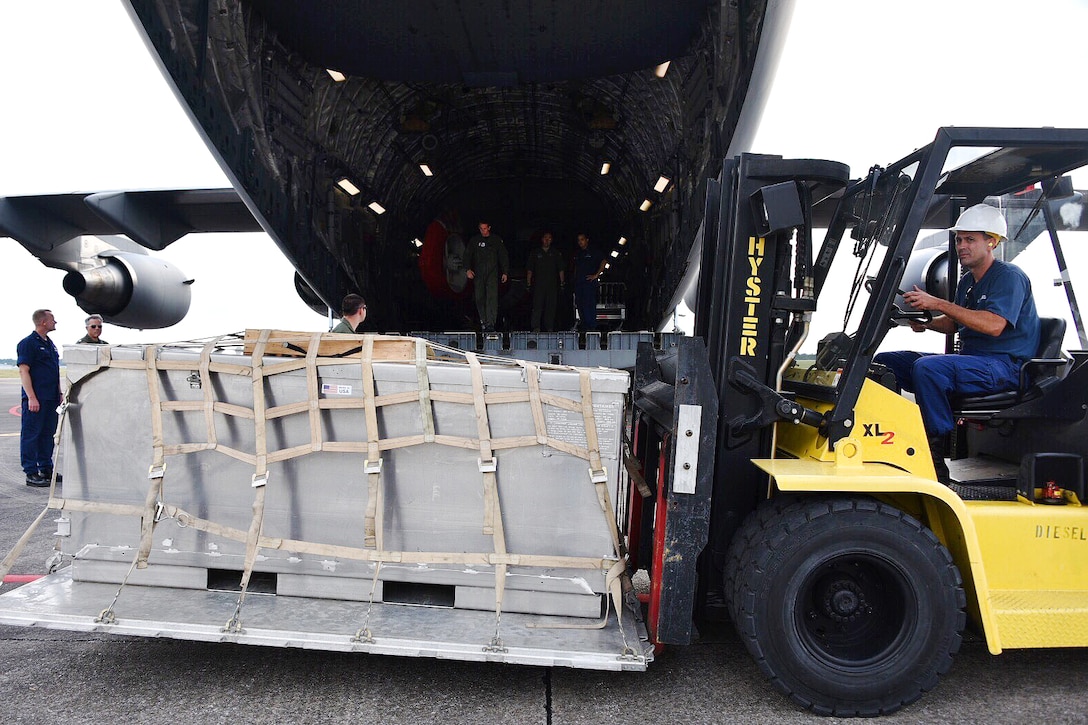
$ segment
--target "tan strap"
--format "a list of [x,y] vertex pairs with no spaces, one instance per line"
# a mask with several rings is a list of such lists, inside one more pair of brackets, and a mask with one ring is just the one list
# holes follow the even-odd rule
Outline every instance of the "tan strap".
[[416,364],[418,395],[424,442],[433,442],[435,437],[435,428],[433,410],[430,400],[430,389],[428,365],[428,348],[425,340],[417,337],[416,344]]
[[311,439],[310,450],[316,452],[322,450],[323,438],[321,425],[320,388],[318,369],[316,362],[320,347],[321,333],[316,333],[311,337],[306,359],[306,366],[307,392],[308,396],[307,409],[310,427],[310,435]]
[[[607,571],[617,563],[615,558],[576,557],[572,556],[476,552],[398,551],[393,550],[379,551],[366,548],[262,536],[257,541],[259,549],[316,555],[362,561],[408,564],[447,564],[473,566],[494,566],[499,565],[546,568],[592,569]],[[243,543],[247,540],[248,531],[210,521],[171,504],[163,504],[160,509],[159,519],[173,519],[179,527],[197,530],[225,539]],[[141,516],[144,510],[142,505],[65,499],[53,499],[47,508],[58,511],[72,511],[123,516]]]
[[217,436],[215,428],[215,415],[216,405],[213,382],[211,378],[211,357],[219,342],[220,338],[216,338],[209,341],[202,349],[199,367],[199,375],[202,392],[202,408],[204,415],[206,441],[208,445],[206,449],[214,449],[217,443]]
[[147,562],[153,543],[156,507],[162,496],[162,487],[165,468],[162,416],[162,399],[159,375],[157,368],[158,347],[150,344],[145,350],[144,366],[146,370],[151,417],[152,439],[152,462],[149,469],[148,477],[150,482],[145,497],[144,513],[142,518],[140,543],[135,560],[136,568],[143,569],[147,567]]
[[378,521],[382,463],[380,447],[376,406],[376,390],[373,371],[374,339],[371,335],[364,340],[360,362],[364,404],[364,411],[367,439],[367,457],[364,462],[364,468],[368,481],[368,493],[364,524],[364,545],[382,550]]
[[592,384],[589,370],[581,370],[580,375],[581,403],[589,457],[589,475],[595,489],[617,557],[624,559],[624,546],[621,540],[610,500],[607,474],[600,456],[598,435],[593,407]]
[[[480,447],[480,457],[479,464],[483,479],[484,515],[484,533],[492,535],[495,553],[501,556],[507,553],[501,508],[497,485],[497,460],[491,445],[490,427],[485,399],[485,389],[482,366],[477,356],[467,352],[466,357],[469,364],[474,395],[474,403]],[[495,608],[497,621],[501,614],[507,568],[506,564],[498,564],[495,568]]]
[[241,580],[241,590],[238,607],[239,611],[248,590],[248,586],[259,549],[259,542],[263,526],[268,478],[267,459],[267,445],[265,413],[265,384],[263,372],[263,357],[270,331],[263,330],[252,356],[252,376],[255,431],[255,470],[252,480],[252,485],[255,489],[252,517],[246,539],[246,547]]
[[529,402],[537,437],[537,444],[549,444],[540,386],[540,367],[526,361],[523,367],[529,396]]

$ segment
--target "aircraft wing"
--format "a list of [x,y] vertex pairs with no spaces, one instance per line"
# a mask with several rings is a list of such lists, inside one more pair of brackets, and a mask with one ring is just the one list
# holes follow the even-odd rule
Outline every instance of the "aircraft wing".
[[190,307],[192,279],[168,262],[148,255],[147,249],[159,251],[188,233],[263,231],[234,189],[197,189],[55,194],[36,196],[0,197],[0,235],[13,238],[39,259],[45,266],[65,270],[64,289],[84,311],[102,314],[107,322],[126,327],[148,329],[166,328],[182,320]]
[[34,196],[0,197],[0,234],[14,238],[31,251],[47,251],[79,235],[125,235],[142,247],[159,251],[190,232],[234,232],[263,231],[233,188],[217,189],[162,190],[56,194]]

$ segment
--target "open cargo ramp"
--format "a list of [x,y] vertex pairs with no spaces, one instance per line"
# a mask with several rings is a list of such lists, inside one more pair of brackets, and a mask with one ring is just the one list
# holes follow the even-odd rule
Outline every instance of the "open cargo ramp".
[[113,623],[98,621],[118,591],[115,585],[72,581],[70,567],[0,596],[0,624],[86,632],[388,655],[618,671],[643,671],[654,658],[642,624],[628,609],[619,623],[613,610],[600,630],[576,618],[503,613],[498,631],[501,647],[492,643],[496,633],[494,613],[450,608],[374,603],[369,619],[370,641],[359,635],[367,616],[367,606],[352,602],[257,594],[246,597],[246,617],[240,631],[224,631],[237,602],[237,593],[126,585],[115,611]]

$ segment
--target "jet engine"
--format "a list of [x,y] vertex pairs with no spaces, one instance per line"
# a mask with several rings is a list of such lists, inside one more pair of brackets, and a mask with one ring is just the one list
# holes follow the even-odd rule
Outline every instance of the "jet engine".
[[[949,288],[948,250],[946,246],[935,246],[921,249],[915,249],[909,259],[902,278],[899,289],[903,292],[912,290],[915,286],[932,295],[947,299]],[[894,304],[902,310],[911,310],[910,306],[900,294],[896,296]],[[898,323],[904,325],[908,322],[904,320]]]
[[105,263],[91,268],[68,272],[62,281],[65,292],[74,297],[78,307],[87,312],[101,314],[107,322],[129,328],[154,329],[169,327],[181,321],[187,313],[190,305],[192,279],[188,279],[181,271],[166,261],[143,254],[118,250],[103,250],[96,256]]

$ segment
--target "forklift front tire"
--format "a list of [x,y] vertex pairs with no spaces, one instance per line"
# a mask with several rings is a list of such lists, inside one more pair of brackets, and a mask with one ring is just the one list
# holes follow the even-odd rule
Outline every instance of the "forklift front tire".
[[815,713],[840,716],[871,716],[890,713],[910,703],[935,686],[939,677],[950,669],[965,623],[965,596],[960,575],[947,549],[917,520],[894,507],[865,497],[805,498],[782,507],[769,500],[762,505],[777,509],[771,516],[753,514],[760,522],[760,532],[748,539],[746,550],[731,565],[736,567],[732,611],[739,634],[764,673],[793,700]]

